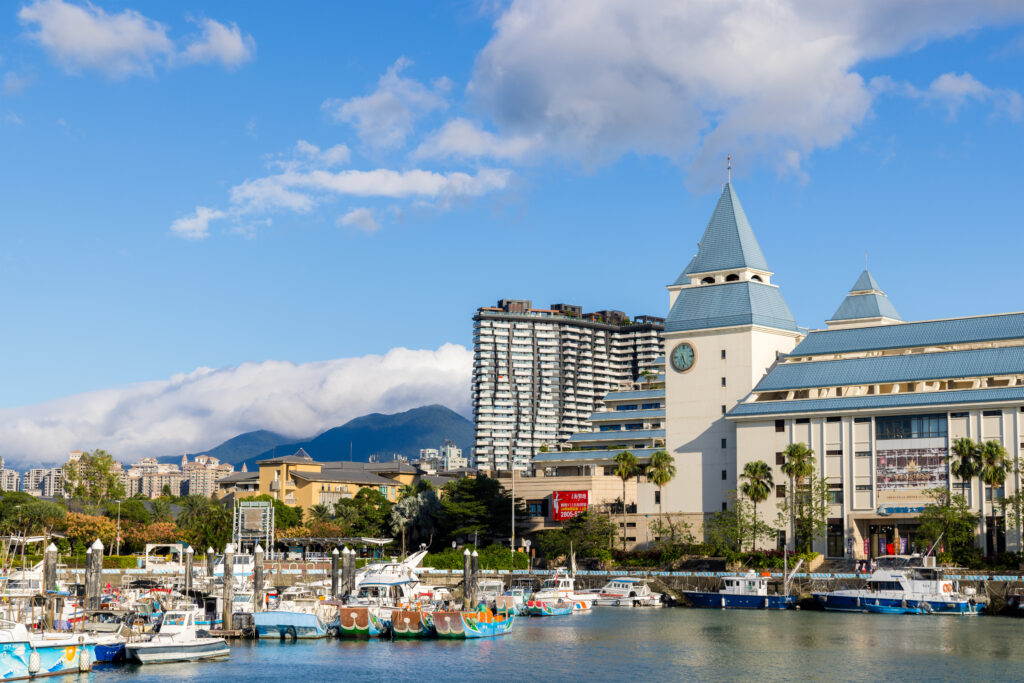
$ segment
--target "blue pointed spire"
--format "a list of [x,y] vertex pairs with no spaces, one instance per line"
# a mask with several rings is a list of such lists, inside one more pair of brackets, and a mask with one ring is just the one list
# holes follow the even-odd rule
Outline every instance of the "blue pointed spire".
[[867,319],[872,318],[887,318],[899,321],[903,319],[868,270],[865,269],[854,284],[852,288],[830,320],[834,321]]
[[697,273],[744,268],[750,268],[765,271],[770,270],[743,209],[730,182],[726,184],[701,240],[698,254],[686,269],[686,273]]

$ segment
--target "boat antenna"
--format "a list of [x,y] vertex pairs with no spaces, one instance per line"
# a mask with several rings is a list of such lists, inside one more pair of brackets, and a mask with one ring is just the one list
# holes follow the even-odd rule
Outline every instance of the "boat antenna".
[[943,531],[925,554],[925,556],[929,556],[938,544],[945,532]]

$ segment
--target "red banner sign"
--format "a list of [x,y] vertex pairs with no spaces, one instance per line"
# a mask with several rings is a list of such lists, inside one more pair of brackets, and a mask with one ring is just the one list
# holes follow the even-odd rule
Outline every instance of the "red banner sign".
[[552,519],[555,521],[565,521],[587,511],[589,500],[589,492],[585,490],[583,491],[554,491],[552,494]]

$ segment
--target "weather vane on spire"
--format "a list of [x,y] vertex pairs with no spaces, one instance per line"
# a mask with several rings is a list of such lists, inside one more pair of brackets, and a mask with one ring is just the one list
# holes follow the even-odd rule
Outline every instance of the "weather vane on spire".
[[727,182],[731,184],[731,155],[727,155]]

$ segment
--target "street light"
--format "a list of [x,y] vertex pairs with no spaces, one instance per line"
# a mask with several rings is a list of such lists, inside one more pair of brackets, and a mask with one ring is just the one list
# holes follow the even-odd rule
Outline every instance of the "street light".
[[116,555],[120,557],[120,544],[121,540],[120,533],[120,526],[121,500],[118,500],[117,528],[116,535]]

